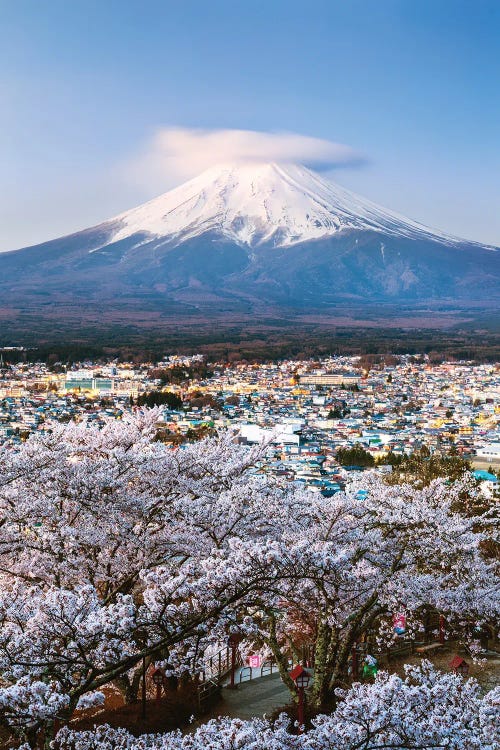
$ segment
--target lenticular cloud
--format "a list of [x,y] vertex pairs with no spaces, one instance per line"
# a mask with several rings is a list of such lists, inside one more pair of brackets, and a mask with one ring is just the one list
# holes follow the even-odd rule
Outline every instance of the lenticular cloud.
[[342,166],[358,165],[364,161],[363,156],[349,146],[323,139],[292,133],[280,132],[274,133],[233,129],[219,129],[211,130],[168,127],[159,129],[154,135],[141,154],[128,166],[134,180],[144,181],[150,186],[152,181],[161,180],[164,187],[166,180],[181,181],[192,177],[215,164],[246,162],[297,162],[318,170],[331,169]]

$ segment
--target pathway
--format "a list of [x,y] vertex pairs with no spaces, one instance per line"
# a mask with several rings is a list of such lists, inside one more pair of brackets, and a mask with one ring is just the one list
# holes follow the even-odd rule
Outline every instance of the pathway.
[[269,715],[273,711],[289,702],[291,698],[290,693],[281,680],[279,674],[275,673],[249,681],[241,682],[234,691],[227,687],[222,688],[221,699],[208,717],[204,716],[203,721],[220,716],[238,717],[244,719],[250,719],[254,717],[261,717],[265,714]]

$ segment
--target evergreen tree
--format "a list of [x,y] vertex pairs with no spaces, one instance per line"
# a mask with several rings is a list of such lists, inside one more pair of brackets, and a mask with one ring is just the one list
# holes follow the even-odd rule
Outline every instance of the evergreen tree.
[[342,466],[352,466],[369,467],[374,466],[375,461],[372,455],[359,444],[357,444],[350,448],[339,448],[336,453],[337,459]]

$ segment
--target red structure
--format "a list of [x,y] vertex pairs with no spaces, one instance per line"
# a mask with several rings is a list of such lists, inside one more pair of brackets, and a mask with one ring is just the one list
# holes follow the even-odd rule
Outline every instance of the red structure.
[[469,672],[469,664],[460,656],[456,655],[452,660],[449,665],[452,670],[456,673],[461,674],[459,675],[466,676]]
[[162,689],[165,677],[164,672],[158,668],[153,671],[151,678],[156,688],[156,700],[160,702]]
[[235,678],[236,656],[238,646],[242,639],[242,635],[238,633],[232,633],[228,639],[228,645],[231,649],[231,675],[229,688],[236,689]]
[[300,735],[303,731],[304,721],[305,688],[307,688],[311,677],[310,673],[301,666],[303,665],[297,665],[290,673],[290,678],[294,681],[298,691],[298,732]]

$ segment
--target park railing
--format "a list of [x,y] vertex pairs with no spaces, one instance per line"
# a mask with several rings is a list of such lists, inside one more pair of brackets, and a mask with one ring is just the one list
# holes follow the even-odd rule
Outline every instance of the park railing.
[[[203,667],[200,674],[200,678],[202,683],[212,680],[220,684],[231,672],[231,649],[228,647],[224,647],[214,654],[204,660]],[[236,656],[235,667],[238,668],[243,665],[243,660],[239,649],[236,649]]]
[[199,708],[203,710],[210,706],[211,703],[220,695],[221,687],[220,683],[212,678],[198,685],[197,691]]
[[252,679],[253,673],[253,668],[249,666],[246,666],[241,668],[239,674],[239,682],[247,681]]
[[264,676],[268,674],[273,674],[273,670],[277,670],[278,668],[276,663],[272,661],[268,661],[270,662],[264,662],[261,667],[260,670],[260,677]]

